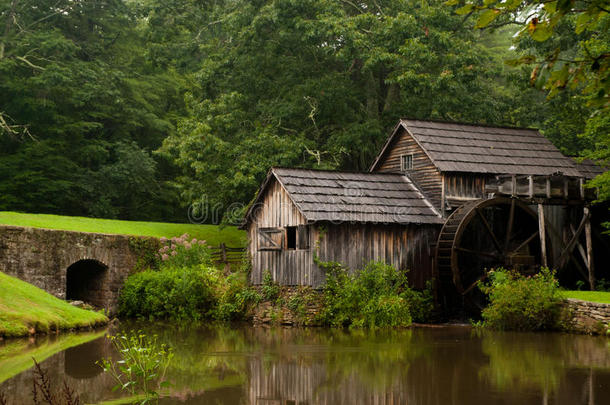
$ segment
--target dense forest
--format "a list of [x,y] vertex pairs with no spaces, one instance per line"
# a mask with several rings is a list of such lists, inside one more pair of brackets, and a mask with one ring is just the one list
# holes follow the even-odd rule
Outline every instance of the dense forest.
[[[0,0],[0,210],[7,210],[128,219],[187,221],[187,206],[202,199],[221,212],[249,203],[271,165],[366,170],[399,117],[538,128],[567,155],[591,157],[609,164],[610,125],[609,100],[610,19],[606,1],[540,1],[341,0]],[[607,172],[598,182],[604,199],[610,197]]]

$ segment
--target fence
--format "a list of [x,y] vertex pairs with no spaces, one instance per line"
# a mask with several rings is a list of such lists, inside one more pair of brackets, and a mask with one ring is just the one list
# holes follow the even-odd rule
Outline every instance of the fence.
[[211,246],[211,253],[212,261],[217,264],[223,264],[226,270],[230,270],[230,265],[237,265],[243,262],[243,261],[247,256],[247,252],[246,248],[236,247],[228,247],[223,243],[221,243],[220,246]]

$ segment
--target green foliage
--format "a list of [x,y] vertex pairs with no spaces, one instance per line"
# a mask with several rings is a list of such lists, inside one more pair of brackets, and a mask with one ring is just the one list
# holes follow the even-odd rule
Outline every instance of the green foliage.
[[[522,26],[520,34],[542,43],[548,41],[554,36],[563,36],[564,41],[546,46],[529,46],[535,52],[522,56],[512,63],[535,65],[531,75],[532,83],[540,80],[551,95],[566,87],[581,88],[590,96],[590,103],[603,110],[610,108],[610,58],[608,57],[610,49],[610,37],[608,33],[608,27],[610,23],[610,11],[605,0],[596,0],[585,2],[574,0],[518,0],[514,1],[492,0],[481,2],[477,0],[450,0],[445,3],[451,6],[462,6],[455,10],[457,14],[474,14],[478,17],[475,28],[484,28],[498,24],[518,24]],[[565,32],[566,26],[570,30],[569,34]],[[565,40],[570,35],[574,40]]]
[[[510,65],[527,67],[529,71],[529,82],[532,86],[545,89],[550,100],[541,104],[545,120],[539,125],[550,139],[565,153],[587,158],[606,168],[610,166],[610,120],[608,112],[610,108],[610,10],[606,0],[596,0],[584,2],[576,0],[517,0],[513,1],[491,0],[482,2],[478,0],[448,0],[446,5],[458,7],[455,12],[459,14],[472,14],[478,18],[476,28],[495,28],[511,24],[521,27],[516,40],[516,51],[512,59],[505,57]],[[599,188],[599,201],[608,201],[610,197],[610,175],[607,171],[589,182],[589,186]]]
[[242,319],[249,314],[253,306],[259,302],[261,298],[257,292],[248,286],[246,273],[241,271],[227,276],[212,265],[208,246],[203,242],[184,235],[170,239],[162,238],[161,242],[162,246],[156,253],[160,264],[158,271],[150,270],[136,273],[128,277],[119,297],[119,314],[128,317],[159,319],[196,320],[211,319],[228,321]]
[[121,360],[116,362],[111,358],[105,358],[98,362],[105,372],[109,374],[117,384],[114,388],[129,392],[131,396],[138,395],[144,395],[140,404],[145,404],[154,401],[158,401],[161,389],[170,386],[165,376],[168,368],[174,356],[172,349],[163,344],[158,344],[156,336],[149,337],[139,332],[123,335],[111,336],[109,337],[120,356]]
[[67,214],[126,218],[167,219],[178,217],[179,204],[175,190],[168,186],[164,178],[173,171],[165,160],[151,153],[173,127],[172,115],[183,109],[180,81],[170,72],[159,69],[146,61],[146,40],[131,9],[131,2],[112,0],[102,2],[74,2],[70,0],[39,0],[33,8],[20,1],[2,0],[0,4],[0,24],[3,28],[0,34],[0,138],[4,147],[0,151],[0,209],[16,209],[33,212],[50,212]]
[[424,320],[429,314],[429,302],[426,294],[417,292],[409,288],[405,272],[399,271],[388,265],[381,263],[372,262],[363,269],[352,275],[338,263],[328,262],[322,264],[326,272],[326,283],[324,287],[324,304],[320,316],[320,320],[323,324],[335,327],[369,328],[393,326],[394,327],[409,326],[415,313],[419,320]]
[[[270,166],[308,166],[362,170],[368,167],[398,117],[406,113],[412,118],[453,120],[486,123],[512,123],[510,91],[504,89],[503,68],[471,28],[438,1],[396,0],[345,2],[322,0],[268,0],[255,3],[241,0],[229,3],[221,2],[205,10],[190,8],[192,20],[200,21],[203,28],[193,32],[188,43],[202,43],[197,54],[206,53],[194,77],[192,88],[186,99],[188,114],[178,121],[177,131],[165,138],[161,153],[176,163],[183,173],[176,182],[185,201],[195,201],[207,194],[209,204],[227,207],[230,202],[248,203]],[[177,18],[182,22],[189,9]]]
[[273,280],[271,273],[268,270],[264,272],[263,278],[263,282],[261,287],[262,297],[267,301],[275,301],[279,297],[280,293],[280,287],[278,283]]
[[152,319],[175,319],[182,320],[191,319],[196,320],[209,318],[212,314],[217,303],[216,293],[221,276],[217,269],[201,265],[196,267],[176,268],[168,270],[139,272],[128,277],[121,291],[119,302],[119,315],[127,317],[140,317]]
[[238,272],[227,276],[223,286],[221,286],[217,307],[213,315],[214,319],[226,321],[241,320],[245,319],[256,305],[262,300],[261,295],[254,289],[248,286],[246,274],[242,272]]
[[486,284],[479,284],[480,289],[489,297],[489,305],[482,310],[483,326],[501,330],[549,330],[558,328],[561,314],[561,305],[562,298],[557,281],[553,272],[546,268],[542,268],[540,272],[533,276],[524,276],[514,271],[509,271],[502,269],[496,269],[490,273],[490,281]]

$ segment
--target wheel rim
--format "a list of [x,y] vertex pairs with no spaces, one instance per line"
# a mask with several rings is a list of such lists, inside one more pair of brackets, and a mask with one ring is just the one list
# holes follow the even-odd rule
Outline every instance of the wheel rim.
[[437,245],[437,265],[440,279],[447,284],[449,279],[459,294],[466,295],[472,293],[479,281],[486,279],[491,269],[500,267],[516,269],[523,272],[534,272],[540,264],[540,244],[538,235],[537,214],[521,201],[511,198],[498,197],[493,199],[472,201],[458,208],[447,220],[441,231]]

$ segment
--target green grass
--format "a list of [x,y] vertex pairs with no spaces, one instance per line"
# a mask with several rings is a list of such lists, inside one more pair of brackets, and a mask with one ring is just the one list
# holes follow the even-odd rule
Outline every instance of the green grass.
[[601,303],[610,303],[610,292],[590,291],[563,291],[562,293],[564,297],[569,298],[592,302]]
[[66,349],[80,345],[101,337],[107,332],[105,331],[86,332],[75,334],[69,334],[54,336],[38,337],[34,343],[27,339],[12,339],[2,346],[0,346],[0,383],[1,383],[26,370],[31,368],[34,364],[32,358],[41,363],[49,357]]
[[28,335],[32,327],[36,333],[45,333],[54,330],[58,330],[97,326],[107,323],[109,318],[100,313],[77,308],[28,283],[0,272],[0,336],[11,337]]
[[229,225],[222,228],[216,225],[206,225],[131,221],[51,215],[47,214],[34,214],[0,211],[0,224],[40,228],[65,230],[112,234],[118,234],[172,238],[187,233],[192,237],[205,240],[212,246],[218,246],[221,242],[231,247],[238,247],[245,246],[246,240],[245,232]]

